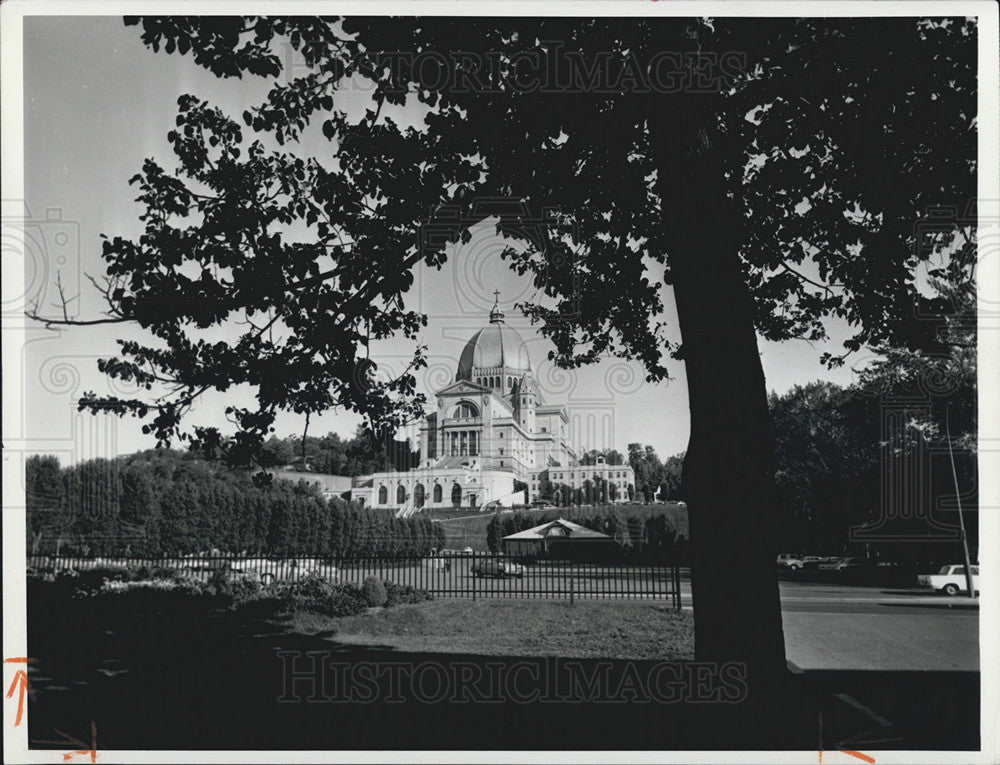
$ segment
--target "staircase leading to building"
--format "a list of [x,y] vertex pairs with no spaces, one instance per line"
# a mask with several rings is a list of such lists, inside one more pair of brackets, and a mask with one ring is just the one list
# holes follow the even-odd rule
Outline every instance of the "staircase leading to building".
[[408,518],[416,512],[417,508],[411,495],[400,508],[395,515],[396,518]]

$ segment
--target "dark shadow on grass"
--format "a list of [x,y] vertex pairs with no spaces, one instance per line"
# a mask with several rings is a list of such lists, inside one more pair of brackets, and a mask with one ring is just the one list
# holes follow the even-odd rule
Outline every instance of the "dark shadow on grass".
[[[826,706],[830,690],[791,674],[767,695],[734,703],[710,702],[720,692],[718,680],[701,686],[695,663],[549,658],[400,651],[387,646],[335,644],[322,635],[295,634],[281,615],[231,614],[211,602],[181,609],[96,611],[80,605],[75,612],[29,601],[29,651],[39,661],[30,671],[37,698],[29,704],[29,739],[48,740],[56,728],[76,736],[96,722],[100,749],[279,749],[341,750],[364,749],[811,749],[816,745],[818,715]],[[846,739],[863,734],[867,723],[831,707],[823,720],[828,736]],[[937,705],[913,677],[899,689],[923,704],[925,719]],[[939,739],[950,748],[962,748],[972,734],[967,726],[942,729]],[[892,672],[853,683],[880,694],[897,687]],[[110,663],[126,671],[111,675],[97,671]],[[960,693],[945,698],[958,714]],[[926,745],[928,736],[912,740]]]

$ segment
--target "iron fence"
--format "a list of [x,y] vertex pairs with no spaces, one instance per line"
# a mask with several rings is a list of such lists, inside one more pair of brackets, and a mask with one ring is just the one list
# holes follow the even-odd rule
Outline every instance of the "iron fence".
[[563,560],[543,560],[523,562],[489,553],[442,553],[424,557],[378,558],[273,557],[212,554],[163,557],[111,557],[29,556],[28,566],[37,570],[74,571],[127,569],[149,578],[180,575],[205,582],[222,572],[228,577],[249,577],[266,584],[298,582],[308,576],[318,576],[330,582],[360,584],[369,576],[426,591],[438,597],[494,598],[503,597],[600,600],[621,599],[669,599],[675,609],[680,609],[680,568],[674,563],[591,562]]

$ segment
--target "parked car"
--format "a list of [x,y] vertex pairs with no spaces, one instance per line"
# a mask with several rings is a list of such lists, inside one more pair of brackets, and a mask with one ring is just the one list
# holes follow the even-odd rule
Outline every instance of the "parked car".
[[820,564],[827,560],[819,556],[803,556],[801,565],[803,570],[817,570]]
[[232,571],[231,560],[222,556],[218,550],[214,549],[206,552],[188,554],[181,557],[180,569],[193,572],[203,572]]
[[[968,592],[964,565],[950,564],[942,567],[937,574],[921,575],[917,577],[918,585],[938,591],[942,591],[946,594],[953,596],[961,592]],[[970,566],[972,575],[974,591],[979,592],[979,565]]]
[[777,565],[779,567],[794,571],[801,569],[803,561],[799,555],[793,554],[779,554],[777,557]]
[[472,574],[477,577],[491,576],[503,578],[509,576],[523,577],[525,572],[525,567],[521,564],[510,561],[491,558],[485,558],[475,563],[472,567]]
[[427,566],[433,571],[441,570],[442,571],[451,571],[451,559],[441,554],[433,555],[427,558]]
[[829,562],[819,563],[818,570],[823,571],[834,572],[842,574],[855,573],[868,570],[874,567],[874,563],[865,558],[859,557],[844,557],[834,559]]
[[338,569],[329,561],[325,561],[309,558],[265,558],[259,557],[234,560],[230,562],[231,570],[245,575],[258,577],[261,582],[266,585],[277,581],[282,582],[288,582],[297,581],[312,573],[316,573],[332,581],[336,580],[339,574]]
[[465,546],[467,547],[464,547],[462,551],[461,551],[463,555],[471,555],[475,552],[474,551],[470,546]]

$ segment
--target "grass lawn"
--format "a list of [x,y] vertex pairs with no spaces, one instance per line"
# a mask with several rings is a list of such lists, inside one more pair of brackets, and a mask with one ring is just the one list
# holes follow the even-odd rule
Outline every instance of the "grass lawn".
[[689,611],[676,612],[665,603],[639,602],[568,602],[537,600],[440,600],[417,604],[402,605],[355,616],[335,618],[309,614],[296,614],[290,626],[294,632],[328,638],[338,643],[390,647],[401,651],[459,653],[512,656],[552,656],[566,658],[606,658],[648,660],[684,660],[694,658],[693,617]]

